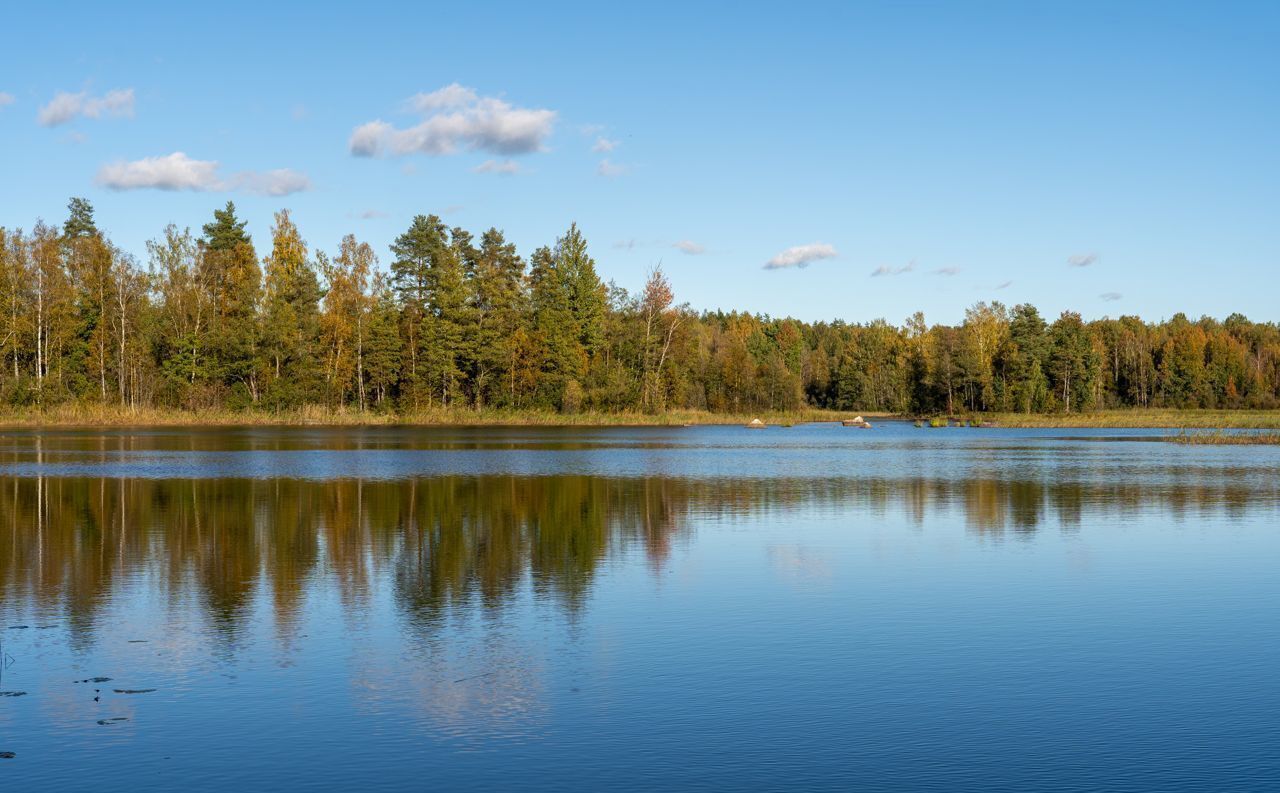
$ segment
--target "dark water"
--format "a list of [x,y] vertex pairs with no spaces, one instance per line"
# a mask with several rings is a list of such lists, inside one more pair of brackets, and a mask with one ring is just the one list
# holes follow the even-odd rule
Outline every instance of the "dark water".
[[739,428],[3,431],[0,441],[0,739],[0,790],[683,789],[687,788],[1261,790],[1280,784],[1280,447],[1179,446],[1151,441],[1153,433],[919,429],[885,422],[869,432],[824,424],[753,432]]

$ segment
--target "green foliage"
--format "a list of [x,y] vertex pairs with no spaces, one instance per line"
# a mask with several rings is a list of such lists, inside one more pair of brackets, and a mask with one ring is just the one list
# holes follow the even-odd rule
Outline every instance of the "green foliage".
[[1234,315],[1221,322],[1178,315],[1160,324],[1126,316],[1088,321],[1068,311],[1049,324],[1031,305],[975,304],[958,325],[929,325],[918,312],[901,324],[797,321],[738,312],[695,313],[675,300],[675,285],[656,267],[634,297],[616,284],[602,284],[583,232],[574,224],[551,245],[535,249],[526,262],[496,228],[474,237],[432,215],[417,215],[391,247],[389,269],[381,272],[373,248],[347,235],[336,252],[310,251],[288,211],[277,214],[269,254],[261,260],[233,204],[215,211],[199,237],[171,225],[149,245],[146,271],[96,227],[89,202],[73,198],[61,229],[37,223],[30,233],[0,228],[0,401],[44,411],[68,403],[192,409],[252,408],[281,416],[320,403],[331,409],[382,412],[504,411],[654,414],[688,410],[754,414],[815,408],[941,416],[1018,415],[1056,411],[1066,416],[1114,408],[1280,408],[1280,327]]
[[271,255],[266,258],[265,291],[259,365],[267,404],[279,408],[317,402],[321,399],[321,372],[319,350],[319,304],[322,294],[316,269],[307,256],[307,247],[286,209],[276,214]]
[[204,245],[210,250],[222,251],[231,250],[242,244],[251,244],[251,240],[245,229],[247,223],[236,218],[234,202],[228,201],[224,209],[214,211],[214,220],[203,226],[204,240]]
[[76,238],[98,236],[98,230],[93,217],[94,210],[91,204],[87,199],[80,197],[72,197],[68,204],[69,217],[64,224],[64,235],[68,238]]

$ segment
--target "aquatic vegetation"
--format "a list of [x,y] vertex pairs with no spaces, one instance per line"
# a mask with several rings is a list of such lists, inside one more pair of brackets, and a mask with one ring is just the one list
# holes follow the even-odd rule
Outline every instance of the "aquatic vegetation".
[[1174,442],[1185,445],[1280,445],[1280,432],[1230,432],[1220,430],[1209,432],[1184,432],[1168,439]]

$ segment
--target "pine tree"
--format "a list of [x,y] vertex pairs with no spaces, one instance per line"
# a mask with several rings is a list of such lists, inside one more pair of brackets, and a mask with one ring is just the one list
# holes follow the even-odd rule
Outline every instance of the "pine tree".
[[80,197],[72,197],[68,204],[69,217],[64,224],[64,237],[69,238],[77,238],[98,236],[99,232],[93,217],[94,210],[91,204],[87,199]]
[[242,244],[251,244],[251,240],[245,229],[248,222],[239,220],[236,216],[233,202],[228,201],[224,209],[214,211],[214,220],[203,226],[204,244],[207,249],[220,251],[231,250]]
[[474,364],[470,371],[476,405],[502,400],[513,404],[515,397],[515,382],[514,377],[517,333],[521,328],[525,311],[524,276],[525,265],[517,253],[514,245],[506,242],[501,232],[492,228],[483,234],[471,279],[475,315],[474,348]]
[[397,238],[391,249],[396,258],[391,265],[393,283],[402,303],[410,368],[407,378],[412,402],[416,408],[426,399],[437,399],[443,407],[451,404],[460,397],[459,382],[466,359],[469,310],[463,258],[469,255],[469,236],[459,229],[452,232],[436,215],[414,217],[408,230]]
[[530,279],[531,301],[535,339],[530,346],[541,351],[540,374],[538,388],[542,405],[561,407],[565,390],[570,382],[580,384],[586,369],[586,354],[580,339],[580,330],[573,312],[569,284],[550,249],[542,246],[531,255]]
[[1045,372],[1048,361],[1049,340],[1047,325],[1035,307],[1028,304],[1014,306],[1009,325],[1010,351],[1008,365],[1012,408],[1024,412],[1041,411],[1046,409],[1049,392],[1048,383]]
[[381,272],[374,276],[371,291],[372,304],[370,309],[366,360],[365,362],[369,387],[373,394],[373,400],[379,408],[389,407],[395,386],[403,371],[403,345],[400,330],[400,309],[390,282]]
[[587,252],[587,242],[575,224],[557,242],[555,253],[555,265],[567,289],[570,308],[573,315],[579,342],[588,356],[593,356],[603,343],[603,320],[606,308],[606,291],[596,272],[594,261]]
[[[262,273],[251,239],[245,230],[246,223],[237,219],[233,203],[228,202],[224,210],[214,210],[214,221],[203,227],[204,237],[199,244],[199,282],[208,290],[213,308],[209,337],[210,369],[216,383],[232,390],[231,404],[257,403],[261,397],[259,356],[260,336],[258,313],[262,290]],[[213,400],[221,400],[221,395],[213,394]]]
[[447,256],[447,228],[437,216],[414,216],[408,230],[399,236],[391,246],[394,259],[391,265],[391,283],[401,304],[405,340],[404,353],[407,357],[408,370],[403,377],[409,402],[417,409],[424,399],[430,399],[430,388],[434,381],[425,361],[431,352],[430,343],[431,330],[427,327],[433,320],[431,305],[432,270],[434,262]]

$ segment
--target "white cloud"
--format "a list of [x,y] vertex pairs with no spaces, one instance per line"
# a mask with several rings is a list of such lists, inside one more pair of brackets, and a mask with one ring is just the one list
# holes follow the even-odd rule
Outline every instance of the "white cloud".
[[673,244],[672,247],[688,255],[700,255],[706,252],[705,246],[696,242],[689,240],[682,240]]
[[217,190],[220,184],[217,161],[193,160],[182,152],[176,152],[166,156],[151,157],[129,162],[120,161],[105,165],[99,171],[96,178],[97,183],[112,190],[155,189],[175,191],[186,190],[196,191]]
[[1098,254],[1093,252],[1085,254],[1078,254],[1068,257],[1067,262],[1069,266],[1076,267],[1087,267],[1096,263],[1100,258]]
[[121,161],[105,165],[97,172],[96,183],[112,190],[155,189],[169,191],[223,192],[236,190],[270,196],[282,196],[310,189],[311,183],[307,175],[287,169],[278,169],[264,172],[244,171],[224,178],[219,175],[219,162],[192,159],[182,152],[175,152],[169,155],[145,158],[129,162]]
[[543,151],[558,113],[553,110],[518,108],[499,98],[478,96],[473,90],[455,83],[430,93],[420,93],[405,101],[405,107],[424,116],[418,124],[401,129],[380,119],[355,127],[349,140],[349,152],[355,156],[404,155],[418,153],[434,156],[452,155],[461,150],[485,151],[503,155],[512,155]]
[[598,176],[609,178],[620,176],[628,172],[629,168],[625,165],[613,162],[608,159],[603,159],[598,165],[596,171]]
[[492,173],[502,175],[514,175],[522,170],[520,164],[510,159],[500,161],[491,159],[484,162],[472,169],[476,173]]
[[595,153],[608,153],[613,151],[620,145],[620,141],[606,138],[602,136],[597,138],[592,147],[591,151]]
[[275,169],[270,171],[260,172],[248,171],[234,174],[221,189],[228,190],[237,190],[265,196],[284,196],[311,189],[312,183],[307,175],[290,169]]
[[934,271],[934,274],[945,276],[954,276],[960,273],[961,269],[959,267],[951,266],[940,268]]
[[366,209],[357,215],[358,218],[363,220],[380,219],[389,217],[388,213],[380,210],[372,209]]
[[777,254],[764,265],[764,269],[778,269],[794,267],[803,268],[816,261],[836,257],[839,252],[830,244],[816,242],[805,245],[794,246],[786,249]]
[[37,119],[42,126],[51,127],[70,122],[78,116],[96,119],[104,117],[133,117],[135,102],[134,88],[113,90],[100,97],[92,97],[85,91],[76,93],[60,92],[47,104],[39,109]]
[[417,112],[427,114],[440,110],[461,108],[476,102],[479,98],[473,89],[462,86],[456,82],[430,93],[418,93],[404,102],[406,107]]
[[394,133],[394,128],[385,122],[378,120],[361,125],[354,129],[349,141],[349,149],[351,154],[358,156],[373,156],[379,153],[383,145],[383,141]]
[[1124,296],[1120,293],[1116,292],[1107,292],[1101,294],[1099,297],[1106,302],[1113,302],[1121,300]]
[[0,109],[15,102],[15,98],[12,94],[5,92],[0,92]]
[[883,265],[872,271],[871,277],[893,276],[913,272],[916,267],[916,262],[913,260],[907,264],[899,267],[891,267],[887,265]]

